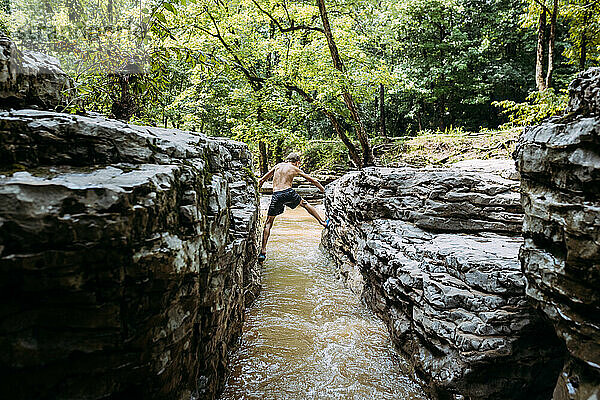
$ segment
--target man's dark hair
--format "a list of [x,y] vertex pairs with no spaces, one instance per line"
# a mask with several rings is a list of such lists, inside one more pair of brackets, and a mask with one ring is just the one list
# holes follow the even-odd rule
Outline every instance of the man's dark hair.
[[287,162],[296,163],[294,162],[299,162],[300,160],[301,159],[299,154],[295,152],[291,152],[286,158],[285,161]]

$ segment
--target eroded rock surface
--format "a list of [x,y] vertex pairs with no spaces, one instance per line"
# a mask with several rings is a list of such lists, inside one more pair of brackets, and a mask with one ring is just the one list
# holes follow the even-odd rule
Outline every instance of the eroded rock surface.
[[25,106],[36,106],[46,109],[54,109],[63,103],[68,96],[68,92],[72,87],[71,81],[67,74],[63,72],[57,59],[42,53],[31,51],[19,51],[11,40],[0,33],[0,108],[19,108]]
[[579,75],[570,86],[571,99],[567,117],[553,118],[537,126],[526,129],[518,143],[515,156],[522,179],[522,203],[525,211],[524,228],[525,243],[521,251],[521,260],[528,283],[527,294],[534,300],[538,307],[553,323],[560,338],[565,342],[569,355],[554,392],[554,399],[586,399],[600,398],[600,104],[600,68],[594,68]]
[[363,278],[362,292],[367,303],[386,323],[396,346],[407,356],[417,372],[429,385],[429,391],[434,398],[508,399],[547,399],[551,395],[554,379],[562,364],[562,348],[551,328],[532,308],[525,295],[525,279],[520,268],[518,253],[522,240],[519,234],[523,217],[519,199],[519,182],[500,176],[515,177],[514,169],[506,169],[506,161],[468,163],[452,169],[370,168],[346,175],[327,188],[326,210],[333,223],[323,236],[323,243],[340,267],[343,275],[358,275]]
[[600,67],[594,67],[596,68],[591,68],[577,76],[571,83],[568,88],[570,97],[567,112],[586,115],[598,115],[600,112],[600,86],[598,83],[600,80]]
[[259,291],[259,273],[256,262],[257,189],[251,169],[251,156],[245,144],[179,131],[129,125],[117,121],[32,110],[0,112],[0,368],[2,379],[0,397],[10,399],[81,399],[126,398],[189,399],[194,392],[197,398],[213,398],[223,383],[227,364],[227,352],[241,330],[244,308]]

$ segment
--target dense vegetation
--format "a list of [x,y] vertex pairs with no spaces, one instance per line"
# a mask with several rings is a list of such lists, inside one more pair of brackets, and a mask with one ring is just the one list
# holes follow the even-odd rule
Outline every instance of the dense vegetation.
[[292,148],[306,151],[310,168],[347,163],[348,156],[358,165],[372,164],[371,149],[387,137],[412,136],[427,130],[452,131],[456,129],[475,131],[533,123],[562,109],[566,85],[576,72],[600,63],[600,1],[590,0],[300,0],[3,0],[0,28],[23,48],[39,50],[56,55],[77,84],[65,109],[71,112],[97,111],[131,122],[202,131],[210,135],[224,135],[248,142],[258,154],[262,171]]

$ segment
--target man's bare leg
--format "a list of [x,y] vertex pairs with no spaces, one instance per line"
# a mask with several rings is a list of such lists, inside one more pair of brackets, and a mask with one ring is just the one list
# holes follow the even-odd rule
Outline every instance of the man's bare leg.
[[307,210],[312,216],[314,216],[323,227],[326,227],[327,223],[322,219],[321,218],[316,209],[316,208],[311,205],[303,199],[300,203],[300,207],[301,206]]
[[263,232],[262,245],[260,253],[262,254],[266,254],[266,248],[268,240],[270,235],[270,231],[274,221],[275,217],[276,216],[267,216],[265,223]]

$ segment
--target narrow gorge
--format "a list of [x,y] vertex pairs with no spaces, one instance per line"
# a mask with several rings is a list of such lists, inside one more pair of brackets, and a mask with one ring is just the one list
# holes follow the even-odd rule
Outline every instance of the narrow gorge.
[[178,400],[255,399],[513,399],[598,400],[600,390],[600,67],[581,73],[569,87],[570,103],[566,113],[525,129],[518,141],[513,159],[468,160],[445,167],[369,167],[350,172],[326,186],[324,211],[331,222],[319,238],[320,226],[300,208],[279,219],[265,266],[257,263],[261,209],[252,154],[246,143],[182,130],[135,125],[91,113],[81,115],[57,112],[73,84],[56,59],[37,52],[19,51],[9,39],[1,37],[0,44],[0,362],[1,399],[173,399]]

